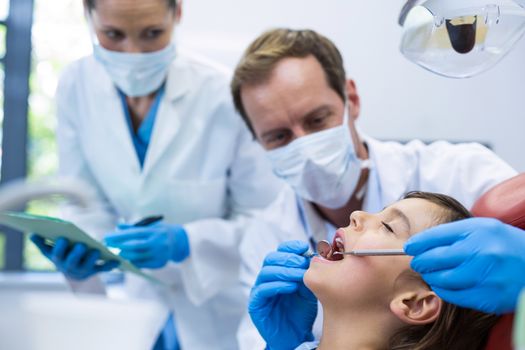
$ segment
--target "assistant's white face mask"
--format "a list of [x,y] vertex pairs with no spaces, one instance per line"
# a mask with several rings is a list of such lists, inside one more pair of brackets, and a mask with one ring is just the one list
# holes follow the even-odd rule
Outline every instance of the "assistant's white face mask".
[[145,96],[154,92],[159,89],[166,79],[170,65],[175,57],[175,47],[174,43],[170,43],[167,47],[159,51],[148,53],[126,53],[110,51],[97,44],[94,45],[94,55],[98,62],[102,64],[113,82],[126,96],[133,97]]
[[346,204],[355,190],[361,173],[362,161],[357,157],[348,124],[349,114],[346,106],[342,125],[298,138],[286,146],[266,152],[272,165],[274,173],[288,183],[301,198],[332,209],[340,208]]
[[[93,44],[94,55],[97,61],[103,65],[111,80],[126,96],[133,97],[137,97],[149,95],[159,89],[166,79],[168,74],[169,68],[176,55],[176,49],[174,40],[163,49],[158,51],[145,53],[130,53],[111,51],[102,47],[99,42],[93,29],[91,29]],[[90,22],[91,28],[93,27]]]

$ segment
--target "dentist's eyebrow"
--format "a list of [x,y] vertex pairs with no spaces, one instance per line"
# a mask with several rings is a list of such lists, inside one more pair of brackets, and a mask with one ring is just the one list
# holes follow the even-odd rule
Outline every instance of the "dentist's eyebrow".
[[[302,121],[301,122],[307,121],[314,117],[315,117],[320,113],[330,113],[332,108],[328,105],[322,105],[320,106],[315,108],[302,117]],[[278,133],[283,132],[289,132],[289,130],[290,129],[281,127],[263,132],[260,136],[260,139],[263,140],[266,138],[271,137]]]
[[303,118],[303,120],[307,120],[318,115],[318,114],[322,112],[327,113],[331,111],[331,107],[328,105],[322,105],[312,110],[306,114]]

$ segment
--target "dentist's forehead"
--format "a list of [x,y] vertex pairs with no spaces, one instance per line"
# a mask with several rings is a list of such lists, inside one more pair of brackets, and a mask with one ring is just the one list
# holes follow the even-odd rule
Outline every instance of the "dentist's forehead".
[[335,90],[330,87],[325,74],[320,64],[314,56],[309,56],[304,58],[286,58],[280,61],[273,70],[269,78],[262,82],[242,87],[241,96],[247,114],[258,135],[267,130],[267,125],[285,121],[292,122],[302,118],[307,114],[324,105],[345,105]]

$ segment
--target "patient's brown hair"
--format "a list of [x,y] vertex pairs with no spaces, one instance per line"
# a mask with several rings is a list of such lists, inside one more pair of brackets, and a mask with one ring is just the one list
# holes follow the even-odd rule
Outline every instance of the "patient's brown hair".
[[[422,326],[408,326],[402,329],[390,338],[389,350],[466,350],[477,350],[485,347],[490,330],[498,320],[498,316],[479,312],[471,309],[464,308],[444,302],[441,312],[437,320],[430,324]],[[436,216],[436,225],[472,217],[471,213],[455,199],[445,195],[426,192],[409,192],[404,198],[417,198],[427,200],[441,207],[444,211]],[[415,278],[422,279],[419,275],[410,270]]]

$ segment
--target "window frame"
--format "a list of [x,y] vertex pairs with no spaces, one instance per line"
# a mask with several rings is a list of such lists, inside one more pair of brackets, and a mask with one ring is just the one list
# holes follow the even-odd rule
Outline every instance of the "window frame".
[[[4,82],[4,115],[2,133],[2,156],[0,184],[17,179],[22,179],[27,176],[28,160],[27,150],[28,138],[28,101],[30,92],[29,81],[31,71],[32,39],[32,32],[34,9],[34,0],[9,0],[9,13],[7,19],[0,24],[6,27],[5,56],[0,59],[3,65],[5,77]],[[4,271],[24,271],[24,235],[3,226],[1,232],[5,234]],[[22,210],[25,208],[12,208],[18,210]]]

